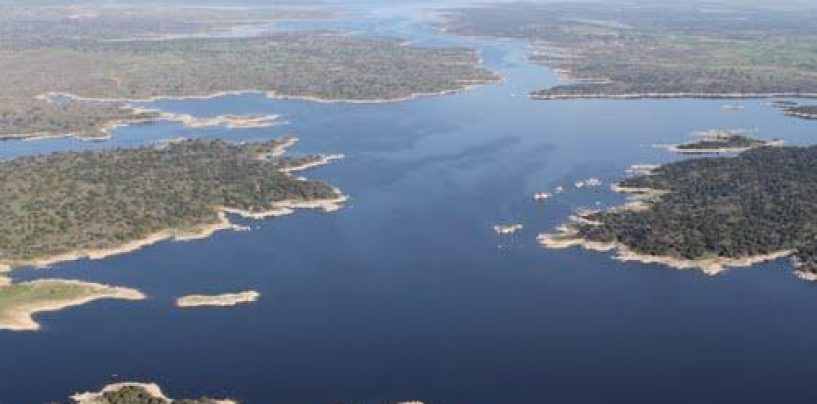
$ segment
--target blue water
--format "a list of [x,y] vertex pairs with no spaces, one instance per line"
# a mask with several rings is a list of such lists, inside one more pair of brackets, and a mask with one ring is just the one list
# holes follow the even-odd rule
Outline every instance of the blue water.
[[[609,206],[622,201],[605,184],[623,178],[630,164],[667,162],[679,158],[650,145],[688,140],[689,132],[714,128],[757,128],[761,136],[782,138],[791,144],[812,144],[817,134],[815,123],[788,118],[759,101],[748,101],[746,112],[725,112],[718,101],[678,100],[544,102],[526,99],[525,93],[555,82],[548,69],[527,63],[525,43],[446,36],[404,14],[379,20],[368,17],[346,23],[367,34],[400,36],[427,46],[458,45],[479,49],[487,67],[504,75],[503,82],[455,95],[380,105],[320,104],[245,96],[154,103],[164,110],[206,116],[225,114],[282,114],[287,124],[265,130],[191,130],[168,122],[119,129],[110,141],[93,143],[67,139],[0,143],[0,159],[63,150],[129,147],[181,136],[256,142],[295,132],[302,140],[293,153],[345,153],[347,160],[306,173],[337,185],[353,198],[346,208],[332,215],[312,212],[250,223],[252,232],[222,232],[209,239],[184,243],[166,242],[126,255],[103,260],[66,263],[47,270],[19,270],[14,278],[64,277],[137,287],[152,297],[138,303],[106,301],[37,317],[45,327],[38,333],[0,333],[0,403],[38,403],[64,399],[71,393],[125,380],[155,381],[171,396],[235,397],[246,403],[389,402],[420,399],[430,403],[653,402],[802,402],[817,399],[807,379],[817,371],[816,286],[797,280],[784,260],[713,277],[651,265],[615,262],[607,255],[576,250],[550,251],[537,247],[536,234],[553,228],[579,207]],[[254,305],[224,310],[180,310],[173,307],[174,298],[191,293],[217,293],[255,288],[263,297]],[[522,221],[526,230],[512,237],[498,238],[490,227],[500,221]],[[564,184],[569,190],[545,203],[533,203],[530,194]],[[599,189],[575,190],[569,184],[594,175],[606,183]]]

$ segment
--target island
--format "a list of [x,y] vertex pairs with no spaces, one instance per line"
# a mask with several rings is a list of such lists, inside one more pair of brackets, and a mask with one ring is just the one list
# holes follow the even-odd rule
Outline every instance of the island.
[[[218,140],[183,140],[157,145],[101,151],[69,152],[17,158],[0,163],[1,191],[0,207],[0,267],[40,266],[87,257],[94,259],[127,252],[167,239],[189,240],[208,236],[219,230],[237,228],[229,221],[228,214],[259,218],[288,214],[299,208],[333,211],[341,207],[347,198],[338,189],[323,182],[294,178],[283,171],[293,163],[281,154],[295,139],[285,138],[262,143],[231,144]],[[308,156],[294,159],[316,160],[321,157]]]
[[524,229],[524,226],[521,224],[499,224],[494,226],[493,227],[494,231],[499,235],[511,235],[516,233]]
[[[187,7],[171,7],[165,24],[161,13],[143,8],[128,10],[128,18],[117,18],[105,7],[90,7],[88,11],[102,14],[81,23],[55,13],[52,7],[38,14],[37,7],[12,7],[0,17],[0,32],[7,34],[0,43],[0,139],[38,138],[70,135],[84,139],[105,139],[116,126],[168,119],[190,123],[192,119],[134,107],[134,103],[165,98],[200,98],[253,93],[275,98],[294,98],[324,102],[387,102],[458,91],[498,80],[499,76],[481,67],[480,56],[474,50],[459,48],[428,48],[412,46],[398,39],[366,37],[344,33],[274,33],[262,31],[253,36],[218,35],[225,27],[249,25],[247,11],[225,10],[222,16]],[[243,127],[268,124],[269,120],[255,121],[250,117],[244,120],[222,117],[197,124]],[[277,16],[261,13],[254,24]],[[3,25],[29,27],[20,31],[6,29]],[[190,14],[190,24],[185,24],[185,13]]]
[[563,248],[578,246],[597,251],[617,251],[619,260],[662,264],[677,268],[699,268],[708,274],[719,274],[729,267],[741,267],[784,257],[791,257],[798,276],[804,279],[817,279],[817,203],[813,196],[817,190],[817,147],[760,147],[732,157],[701,158],[675,162],[655,168],[651,173],[630,178],[615,186],[614,190],[631,194],[633,198],[628,204],[603,211],[585,212],[559,228],[557,233],[539,235],[539,242],[547,248]]
[[754,148],[780,146],[784,143],[782,140],[776,139],[766,140],[758,139],[748,136],[749,131],[738,129],[727,129],[723,130],[711,130],[695,133],[696,140],[690,142],[674,145],[657,145],[657,147],[661,147],[673,152],[685,154],[708,154],[731,153],[740,153]]
[[157,384],[151,383],[125,382],[107,385],[100,392],[93,392],[77,393],[70,397],[75,404],[238,404],[237,401],[226,399],[213,399],[209,398],[189,399],[174,399],[168,398]]
[[817,52],[810,44],[817,31],[813,22],[812,8],[804,2],[789,9],[774,6],[774,2],[720,2],[715,6],[700,2],[618,2],[614,8],[598,0],[578,2],[513,2],[464,7],[445,11],[441,25],[449,33],[472,36],[487,36],[527,40],[533,45],[532,60],[550,66],[560,76],[560,83],[554,87],[533,91],[533,99],[549,100],[583,98],[637,99],[642,98],[699,98],[730,99],[772,97],[817,97],[817,68],[813,62]]
[[218,295],[190,295],[181,297],[176,300],[176,306],[182,308],[209,307],[229,307],[244,304],[252,303],[258,300],[261,296],[259,292],[255,291],[242,291],[244,292],[222,294]]
[[40,325],[32,318],[35,314],[52,311],[56,311],[92,302],[100,299],[141,300],[145,298],[142,293],[134,289],[85,282],[53,279],[26,282],[0,285],[0,330],[17,331],[35,331],[40,329]]
[[804,119],[813,120],[817,120],[817,105],[795,105],[793,106],[789,106],[781,109],[785,114],[789,116]]

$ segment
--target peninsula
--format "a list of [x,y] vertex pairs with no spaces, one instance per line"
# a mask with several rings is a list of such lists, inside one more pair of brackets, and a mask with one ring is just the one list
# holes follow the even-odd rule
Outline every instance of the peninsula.
[[541,234],[538,240],[547,248],[563,248],[577,246],[600,251],[618,250],[618,259],[663,264],[678,268],[699,268],[710,274],[717,274],[729,267],[747,266],[760,262],[790,256],[798,275],[805,279],[817,279],[817,205],[813,196],[817,189],[817,147],[761,147],[736,156],[687,160],[658,167],[647,175],[636,176],[617,185],[615,190],[632,194],[635,199],[626,205],[605,211],[587,212],[570,223],[560,227],[557,234]]
[[220,294],[221,295],[190,295],[182,297],[176,300],[176,306],[183,308],[208,307],[229,307],[244,304],[252,303],[258,300],[261,296],[259,292],[255,291],[244,291],[244,292]]
[[235,401],[226,399],[212,399],[208,398],[190,399],[173,399],[169,398],[163,393],[158,385],[151,383],[126,382],[107,385],[100,392],[93,392],[77,393],[70,397],[75,404],[190,404],[239,404]]
[[0,214],[4,218],[0,225],[0,267],[43,266],[56,262],[88,257],[97,258],[126,252],[166,239],[186,240],[208,236],[217,230],[234,228],[227,217],[227,213],[257,218],[287,214],[298,208],[337,210],[347,198],[336,189],[322,182],[294,178],[281,170],[289,165],[280,153],[295,141],[290,138],[259,144],[252,143],[232,145],[222,141],[187,140],[155,146],[94,152],[67,152],[42,156],[22,157],[0,163],[0,175],[4,180],[0,188],[4,197],[0,199]]
[[93,283],[54,279],[49,279],[20,283],[8,284],[0,286],[0,330],[17,331],[37,331],[41,326],[34,320],[33,315],[43,312],[56,311],[75,306],[81,305],[102,299],[139,300],[144,299],[144,295],[136,290]]
[[443,28],[453,33],[529,40],[535,50],[530,59],[551,66],[561,79],[557,86],[532,92],[533,99],[552,100],[582,98],[636,99],[643,98],[699,98],[730,99],[772,97],[817,97],[817,67],[814,62],[817,52],[810,44],[816,34],[812,10],[803,4],[803,13],[758,3],[720,2],[714,8],[705,2],[689,1],[667,3],[621,2],[612,7],[601,1],[582,2],[555,2],[544,5],[528,2],[473,6],[447,11]]

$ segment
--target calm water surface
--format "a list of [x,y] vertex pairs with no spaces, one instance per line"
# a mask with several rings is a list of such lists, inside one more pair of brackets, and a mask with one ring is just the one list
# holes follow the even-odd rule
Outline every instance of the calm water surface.
[[[817,398],[807,379],[817,371],[816,285],[796,280],[783,260],[713,278],[652,265],[616,263],[606,255],[575,250],[547,251],[536,246],[536,233],[552,229],[576,208],[612,205],[623,200],[607,188],[630,164],[666,162],[677,158],[650,145],[685,141],[692,131],[714,128],[756,128],[761,136],[782,138],[792,144],[811,144],[817,137],[816,124],[785,117],[760,101],[746,101],[746,112],[725,112],[715,100],[533,102],[523,95],[555,81],[549,70],[528,63],[525,43],[449,37],[419,23],[417,14],[383,13],[337,24],[346,29],[403,37],[426,46],[458,45],[479,48],[487,66],[505,76],[503,82],[456,95],[381,105],[320,104],[242,96],[192,101],[164,101],[154,104],[166,110],[205,116],[224,114],[281,114],[288,123],[266,130],[191,130],[169,122],[120,129],[109,142],[91,143],[69,140],[0,143],[0,158],[72,149],[98,149],[135,146],[181,136],[258,142],[294,132],[302,139],[293,153],[346,153],[347,160],[306,173],[341,187],[353,199],[338,214],[307,213],[250,223],[253,232],[222,232],[207,240],[185,243],[164,242],[131,254],[103,260],[65,263],[48,270],[15,271],[17,281],[51,276],[73,278],[141,288],[152,298],[138,303],[107,301],[38,317],[45,329],[37,333],[0,333],[0,403],[37,403],[62,400],[73,392],[125,380],[156,381],[172,396],[232,396],[246,403],[379,402],[421,400],[432,403],[535,403],[548,401],[777,402],[784,396],[797,403]],[[218,293],[254,288],[264,295],[257,304],[228,310],[177,310],[173,299],[188,293]],[[511,237],[497,238],[490,227],[501,220],[525,223],[525,231]],[[545,203],[533,203],[530,194],[564,184],[569,191]],[[600,189],[574,190],[570,183],[592,176],[606,181]]]

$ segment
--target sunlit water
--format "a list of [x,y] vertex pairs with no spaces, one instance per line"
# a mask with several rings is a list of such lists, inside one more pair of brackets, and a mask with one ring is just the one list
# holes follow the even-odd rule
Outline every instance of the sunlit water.
[[[250,403],[425,401],[435,403],[496,403],[562,401],[776,401],[781,395],[798,402],[817,398],[807,380],[817,369],[816,285],[796,280],[784,260],[713,277],[651,265],[615,263],[608,255],[575,250],[548,251],[536,246],[536,235],[561,223],[577,207],[611,206],[623,199],[609,191],[609,182],[622,179],[630,164],[666,162],[678,158],[651,145],[687,141],[690,132],[714,128],[756,128],[761,136],[782,138],[792,145],[814,143],[816,124],[786,117],[759,101],[747,101],[745,112],[726,112],[718,101],[682,100],[532,102],[524,94],[555,82],[548,69],[527,63],[528,47],[521,42],[449,37],[421,24],[413,14],[368,16],[336,23],[344,29],[406,38],[424,46],[458,45],[478,48],[487,67],[502,74],[505,81],[455,95],[380,105],[321,104],[267,99],[252,95],[190,101],[164,101],[153,104],[168,111],[207,116],[226,114],[281,114],[287,123],[267,130],[187,129],[172,122],[122,128],[110,141],[95,143],[68,139],[0,143],[0,158],[70,149],[129,147],[177,137],[221,138],[233,141],[262,141],[294,132],[302,139],[292,153],[345,153],[347,160],[306,173],[340,187],[352,198],[346,209],[331,215],[313,212],[250,223],[252,232],[222,232],[206,240],[184,243],[164,242],[134,253],[108,259],[61,264],[47,270],[15,271],[14,278],[65,277],[136,287],[151,297],[138,303],[107,301],[37,317],[45,328],[39,333],[0,333],[0,403],[32,403],[63,399],[73,392],[125,380],[156,381],[172,396],[228,396]],[[219,293],[255,288],[263,294],[257,304],[231,309],[180,310],[173,306],[174,298],[191,293]],[[526,228],[515,236],[499,238],[490,228],[497,222],[521,222]],[[568,190],[543,204],[532,201],[532,192],[549,191],[561,184]],[[573,182],[595,176],[606,182],[598,189],[575,190]]]

